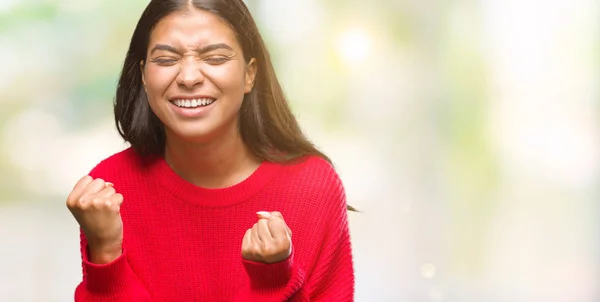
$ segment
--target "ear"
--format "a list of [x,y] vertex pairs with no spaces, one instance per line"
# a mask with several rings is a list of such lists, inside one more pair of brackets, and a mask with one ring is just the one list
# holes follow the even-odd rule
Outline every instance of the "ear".
[[145,65],[145,63],[142,59],[142,61],[140,61],[140,67],[142,78],[142,82],[145,90],[146,85],[145,78],[145,71],[144,73],[145,67],[144,69]]
[[256,75],[257,71],[257,64],[255,58],[252,58],[246,67],[245,80],[245,87],[244,92],[245,94],[250,93],[254,85]]

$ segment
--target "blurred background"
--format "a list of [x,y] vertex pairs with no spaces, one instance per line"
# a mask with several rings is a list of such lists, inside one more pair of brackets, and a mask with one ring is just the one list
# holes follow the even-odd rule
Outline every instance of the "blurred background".
[[[348,202],[363,212],[350,214],[356,273],[356,301],[559,301],[600,302],[600,92],[600,4],[594,0],[461,0],[443,1],[421,0],[247,0],[269,47],[279,76],[305,131],[334,161],[347,190]],[[75,182],[102,159],[127,147],[116,133],[112,115],[112,99],[131,33],[148,0],[0,0],[0,301],[71,301],[81,273],[77,224],[63,203]]]

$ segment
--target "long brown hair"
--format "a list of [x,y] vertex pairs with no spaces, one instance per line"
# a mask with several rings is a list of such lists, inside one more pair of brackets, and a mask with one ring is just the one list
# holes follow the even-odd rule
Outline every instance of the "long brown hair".
[[145,61],[151,32],[160,20],[175,11],[197,9],[211,12],[226,21],[234,32],[242,48],[245,61],[249,62],[251,58],[255,58],[257,63],[257,73],[253,89],[245,96],[239,112],[239,129],[242,139],[252,153],[260,159],[273,162],[288,163],[311,155],[321,157],[331,164],[331,160],[311,143],[302,132],[295,117],[292,112],[282,88],[277,78],[266,46],[248,9],[242,0],[152,0],[142,14],[134,31],[118,83],[114,107],[115,122],[119,133],[139,155],[163,154],[166,142],[164,125],[152,111],[147,101],[147,97],[143,89],[140,62]]

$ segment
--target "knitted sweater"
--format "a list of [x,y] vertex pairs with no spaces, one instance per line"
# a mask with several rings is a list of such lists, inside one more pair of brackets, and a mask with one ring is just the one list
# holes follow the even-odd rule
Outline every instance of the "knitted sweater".
[[[253,174],[239,184],[224,189],[208,189],[195,186],[179,177],[160,156],[141,158],[130,148],[105,159],[91,171],[90,176],[114,183],[115,190],[125,197],[120,211],[123,223],[123,254],[110,263],[100,265],[89,262],[86,238],[81,233],[81,244],[83,279],[75,291],[75,301],[179,301],[352,301],[354,292],[354,275],[344,189],[338,176],[330,164],[318,157],[307,157],[302,161],[288,166],[264,161]],[[241,245],[244,234],[257,220],[256,211],[280,211],[292,232],[292,253],[285,261],[271,264],[248,261],[241,258]]]

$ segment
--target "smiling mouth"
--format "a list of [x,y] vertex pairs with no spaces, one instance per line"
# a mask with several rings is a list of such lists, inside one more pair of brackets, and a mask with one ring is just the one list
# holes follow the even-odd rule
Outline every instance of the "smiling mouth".
[[182,108],[192,108],[205,107],[210,105],[216,101],[216,99],[210,98],[201,98],[197,99],[179,99],[171,100],[170,102],[176,106]]

